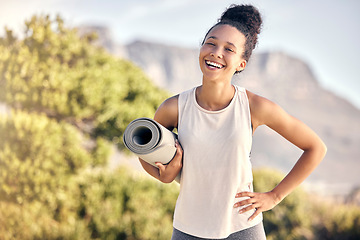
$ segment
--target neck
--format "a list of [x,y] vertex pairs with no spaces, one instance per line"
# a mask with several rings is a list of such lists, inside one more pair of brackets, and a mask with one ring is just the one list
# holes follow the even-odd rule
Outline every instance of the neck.
[[202,85],[196,89],[196,99],[199,105],[206,110],[215,111],[223,109],[228,106],[233,98],[235,93],[235,89],[231,82],[223,83],[217,83],[213,82],[211,83],[203,82],[203,85]]

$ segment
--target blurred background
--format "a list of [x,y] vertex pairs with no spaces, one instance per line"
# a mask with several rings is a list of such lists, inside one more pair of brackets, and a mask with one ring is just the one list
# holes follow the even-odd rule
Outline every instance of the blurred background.
[[258,51],[280,50],[300,58],[310,65],[318,80],[324,87],[349,100],[359,108],[360,104],[360,82],[356,73],[357,65],[357,57],[360,53],[358,45],[360,37],[360,17],[358,13],[360,4],[357,0],[333,1],[319,0],[315,2],[310,0],[300,1],[288,1],[282,0],[268,1],[264,0],[242,1],[189,0],[179,1],[160,0],[108,1],[99,2],[95,0],[85,1],[58,0],[54,1],[36,0],[30,2],[18,0],[12,1],[1,1],[0,17],[0,26],[7,26],[20,34],[23,30],[23,21],[30,18],[34,14],[60,14],[66,20],[67,24],[72,26],[89,25],[103,26],[109,28],[113,40],[120,44],[127,44],[140,39],[148,41],[193,48],[198,48],[205,33],[214,24],[226,7],[233,3],[247,3],[258,7],[262,14],[264,23],[258,46]]
[[[254,4],[263,15],[263,26],[258,45],[245,71],[234,77],[233,83],[244,87],[275,102],[316,131],[328,146],[327,156],[306,182],[274,209],[264,214],[264,222],[268,239],[356,239],[360,237],[360,179],[358,175],[360,167],[360,83],[355,64],[360,51],[357,45],[360,39],[360,3],[354,0],[338,1],[201,1],[138,0],[130,1],[25,1],[0,1],[0,239],[170,239],[172,217],[179,186],[175,184],[165,185],[152,180],[142,169],[135,156],[125,150],[122,141],[122,135],[128,123],[138,117],[152,117],[159,104],[168,97],[201,84],[201,73],[198,67],[198,52],[203,36],[231,3]],[[274,187],[295,163],[301,152],[267,127],[260,127],[254,135],[252,158],[256,191],[268,191]]]

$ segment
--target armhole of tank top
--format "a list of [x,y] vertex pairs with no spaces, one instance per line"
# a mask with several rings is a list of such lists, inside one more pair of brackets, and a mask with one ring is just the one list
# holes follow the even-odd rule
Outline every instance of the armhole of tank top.
[[182,109],[183,111],[182,107],[182,103],[183,93],[180,93],[178,97],[178,118],[177,131],[179,131],[179,126],[181,125]]
[[177,127],[179,132],[179,128],[181,125],[184,109],[189,96],[189,93],[191,93],[191,90],[189,90],[184,92],[183,92],[179,94],[178,101],[178,125]]
[[248,120],[250,124],[250,135],[252,139],[253,136],[253,127],[251,119],[251,116],[250,105],[247,93],[246,94],[246,89],[242,87],[241,88],[241,93],[242,91],[245,98],[246,107],[248,115]]

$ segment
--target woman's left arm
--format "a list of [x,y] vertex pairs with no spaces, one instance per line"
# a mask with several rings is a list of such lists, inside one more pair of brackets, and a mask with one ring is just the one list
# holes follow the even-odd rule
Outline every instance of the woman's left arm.
[[325,156],[327,150],[325,145],[315,132],[302,122],[288,114],[280,107],[274,103],[264,98],[250,92],[248,92],[252,121],[254,131],[259,125],[266,125],[278,133],[286,139],[304,151],[303,153],[289,173],[286,176],[274,189],[267,193],[245,192],[238,193],[235,197],[250,197],[246,200],[240,201],[233,206],[236,207],[240,207],[246,205],[250,205],[238,211],[241,213],[254,209],[256,209],[255,213],[248,219],[251,220],[256,217],[260,213],[271,209],[279,203],[309,176],[311,172],[315,169]]

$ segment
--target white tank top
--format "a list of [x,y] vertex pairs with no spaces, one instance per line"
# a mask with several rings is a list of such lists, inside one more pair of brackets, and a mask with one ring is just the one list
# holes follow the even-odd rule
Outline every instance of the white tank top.
[[196,87],[179,95],[178,104],[179,108],[178,129],[179,140],[184,150],[182,175],[180,185],[180,191],[177,201],[174,216],[174,227],[184,233],[203,238],[226,238],[232,233],[254,226],[262,221],[262,214],[259,215],[249,223],[248,219],[255,211],[239,214],[239,208],[235,209],[232,205],[243,199],[235,198],[236,193],[242,191],[253,191],[252,180],[252,169],[250,161],[250,154],[252,143],[252,136],[251,119],[246,89],[235,86],[235,95],[227,107],[218,111],[210,111],[203,108],[197,103],[195,93]]

